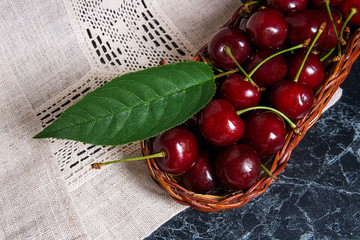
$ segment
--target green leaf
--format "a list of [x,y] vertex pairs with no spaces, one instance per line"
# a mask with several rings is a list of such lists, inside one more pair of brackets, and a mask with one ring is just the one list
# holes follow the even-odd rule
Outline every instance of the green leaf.
[[65,110],[60,117],[33,138],[49,138],[68,139],[98,145],[119,145],[147,139],[184,122],[205,106],[211,99],[215,92],[214,72],[206,63],[193,62],[182,62],[152,68],[123,75],[114,79],[86,95],[77,103]]

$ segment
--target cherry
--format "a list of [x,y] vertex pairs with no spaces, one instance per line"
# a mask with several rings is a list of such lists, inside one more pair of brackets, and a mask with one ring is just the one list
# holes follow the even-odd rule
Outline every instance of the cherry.
[[251,51],[251,44],[249,40],[244,31],[236,28],[230,27],[224,27],[215,33],[213,37],[209,41],[207,50],[209,58],[213,64],[219,68],[227,70],[234,69],[237,67],[233,60],[229,56],[224,50],[226,46],[230,49],[233,55],[239,64],[243,63],[249,55]]
[[[278,55],[268,60],[255,71],[250,77],[258,84],[264,87],[268,87],[279,81],[283,79],[286,74],[287,70],[287,66],[286,61],[283,55]],[[275,53],[275,50],[261,50],[257,49],[253,51],[243,65],[246,72],[250,72],[260,63],[265,59]]]
[[210,157],[208,153],[204,150],[199,150],[198,158],[194,165],[186,172],[184,173],[183,178],[183,183],[185,187],[189,190],[194,192],[203,194],[211,192],[215,187],[217,183],[216,175],[214,170],[210,162]]
[[309,87],[303,83],[299,82],[299,77],[302,72],[309,55],[314,46],[318,41],[318,39],[322,36],[326,26],[325,22],[320,24],[319,28],[314,37],[307,51],[301,61],[301,66],[299,67],[295,77],[292,81],[283,80],[275,84],[271,89],[269,95],[270,103],[273,107],[279,111],[284,114],[292,120],[297,120],[301,118],[307,114],[311,108],[314,101],[314,97],[313,90]]
[[258,47],[264,49],[275,49],[283,45],[287,37],[288,31],[288,27],[285,18],[281,12],[275,9],[267,8],[266,9],[260,10],[252,14],[246,24],[246,32],[249,36],[252,42]]
[[200,112],[199,125],[200,130],[205,139],[211,143],[218,146],[223,146],[230,145],[238,141],[242,137],[244,130],[244,124],[237,114],[232,104],[228,101],[224,99],[214,99]]
[[287,116],[292,120],[297,120],[301,118],[306,115],[306,114],[310,109],[314,101],[314,97],[312,89],[305,85],[301,83],[293,81],[286,80],[282,80],[274,85],[270,90],[269,97],[271,107],[272,105],[276,109],[283,113]]
[[99,169],[103,166],[115,163],[129,161],[142,160],[151,158],[155,158],[156,161],[160,169],[167,173],[172,174],[181,174],[185,172],[191,168],[197,160],[198,156],[198,146],[197,141],[195,137],[190,131],[183,127],[179,126],[166,131],[162,133],[156,137],[153,143],[153,149],[155,154],[139,157],[118,160],[100,163],[95,163],[91,164],[91,168]]
[[221,150],[216,159],[215,166],[216,164],[216,172],[219,179],[227,188],[234,190],[244,190],[250,188],[256,181],[258,177],[260,170],[261,165],[259,156],[254,149],[249,146],[242,144],[234,144],[236,145],[229,146]]
[[265,110],[256,110],[249,113],[244,120],[245,126],[245,130],[243,138],[243,143],[247,144],[254,148],[260,157],[267,157],[272,155],[279,151],[284,144],[286,135],[287,134],[286,127],[284,121],[280,116],[275,113],[271,111]]
[[164,152],[164,157],[156,158],[156,161],[160,169],[168,173],[173,174],[181,174],[190,169],[197,159],[198,157],[198,145],[195,136],[188,130],[182,127],[176,127],[162,133],[156,137],[153,143],[153,149],[155,153]]
[[280,11],[284,13],[286,13],[304,10],[306,8],[307,0],[268,0],[266,1],[268,6],[279,10]]
[[226,80],[222,84],[220,92],[221,97],[227,100],[234,106],[235,110],[237,110],[255,106],[259,103],[261,95],[260,91],[252,85],[249,81],[245,81],[246,77],[240,74],[233,74],[228,76]]
[[[325,40],[321,45],[320,47],[325,50],[329,50],[338,46],[338,34],[340,34],[343,23],[338,13],[331,11],[331,16],[333,20],[332,22],[331,19],[328,13],[326,8],[322,8],[321,11],[324,16],[325,16],[328,28],[328,30],[327,35]],[[333,24],[334,23],[336,30],[336,32],[335,32]]]
[[[309,6],[315,8],[319,8],[324,4],[324,0],[307,0]],[[338,4],[342,2],[342,0],[328,0],[329,2],[330,7],[334,7],[338,5]]]
[[[323,82],[325,75],[324,69],[322,63],[317,55],[313,54],[314,53],[309,53],[309,54],[302,69],[298,79],[298,82],[309,86],[312,90],[316,90]],[[288,79],[294,80],[301,66],[303,60],[306,56],[306,52],[303,51],[296,53],[291,56],[288,62],[288,73],[287,75]]]
[[[310,37],[312,40],[319,30],[322,23],[327,21],[320,11],[309,9],[304,10],[296,12],[289,13],[286,17],[288,24],[288,36],[287,40],[291,45],[295,45],[299,44],[303,42]],[[322,33],[319,37],[314,46],[314,47],[318,47],[325,41],[327,34],[327,25]]]
[[[338,9],[341,13],[343,17],[343,19],[345,19],[349,18],[350,15],[351,17],[348,22],[353,25],[360,25],[360,1],[358,0],[343,0],[339,6],[337,6]],[[352,13],[352,9],[356,10]]]

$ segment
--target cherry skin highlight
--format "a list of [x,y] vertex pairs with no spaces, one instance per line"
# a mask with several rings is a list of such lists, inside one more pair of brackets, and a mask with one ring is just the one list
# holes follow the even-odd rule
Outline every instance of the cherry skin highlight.
[[261,94],[258,89],[255,88],[249,81],[245,81],[245,76],[238,74],[233,74],[228,76],[226,80],[222,84],[220,92],[222,98],[227,100],[232,103],[236,111],[237,110],[244,109],[250,107],[256,106],[260,100]]
[[244,120],[245,126],[245,130],[242,142],[254,148],[260,157],[267,157],[272,155],[278,152],[284,144],[286,135],[287,134],[286,127],[284,121],[280,116],[275,113],[271,111],[263,110],[257,110],[250,112]]
[[242,31],[246,32],[246,24],[249,18],[247,17],[243,17],[240,21],[239,25],[239,29],[244,30]]
[[229,101],[222,99],[213,100],[200,112],[199,125],[200,130],[205,139],[211,143],[217,146],[225,146],[233,144],[239,140],[243,136],[244,130],[244,123],[237,114],[233,106]]
[[203,150],[199,150],[198,158],[194,165],[186,172],[184,173],[183,178],[183,183],[185,187],[189,190],[194,192],[203,194],[211,192],[216,186],[217,182],[216,175],[215,171],[211,165],[209,153]]
[[[324,69],[322,63],[317,55],[310,53],[307,58],[301,72],[299,77],[298,82],[306,85],[312,89],[312,90],[316,90],[323,83],[325,76]],[[289,80],[294,80],[296,76],[304,58],[305,58],[306,52],[303,51],[296,53],[291,56],[288,62],[288,72],[287,76]]]
[[290,12],[300,11],[306,9],[307,0],[267,0],[267,3],[269,7],[277,9],[282,12],[286,14]]
[[283,14],[279,11],[275,9],[268,8],[256,12],[252,14],[246,24],[246,32],[249,36],[254,45],[262,49],[275,49],[283,45],[287,37],[288,31],[288,25]]
[[181,174],[190,169],[196,161],[198,157],[198,145],[195,136],[188,130],[182,127],[176,127],[162,133],[156,137],[153,143],[153,149],[155,153],[165,152],[165,157],[155,159],[160,169],[168,173],[173,174]]
[[228,189],[235,190],[244,190],[250,188],[256,181],[258,177],[260,170],[261,164],[260,159],[258,155],[254,149],[249,146],[242,144],[234,144],[236,145],[229,146],[221,150],[216,159],[216,172],[219,179]]
[[229,70],[237,68],[237,66],[224,49],[227,47],[230,49],[232,54],[238,63],[241,64],[244,62],[249,55],[251,51],[251,44],[245,32],[239,29],[231,27],[224,27],[215,33],[213,37],[209,41],[207,50],[209,58],[213,64],[219,68],[226,70]]
[[304,84],[288,80],[282,80],[274,85],[270,90],[269,97],[270,101],[270,105],[284,114],[292,120],[297,120],[301,118],[306,115],[309,111],[314,101],[314,97],[312,89],[305,85]]

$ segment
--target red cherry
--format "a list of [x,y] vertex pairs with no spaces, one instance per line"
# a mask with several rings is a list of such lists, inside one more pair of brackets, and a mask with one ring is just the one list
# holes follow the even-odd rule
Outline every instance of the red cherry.
[[[268,87],[279,81],[283,79],[286,74],[287,70],[287,64],[285,59],[283,55],[279,55],[274,57],[267,61],[257,69],[251,77],[256,83],[264,87]],[[245,61],[244,66],[245,72],[249,73],[261,62],[268,57],[275,53],[275,50],[261,50],[257,49],[250,54],[249,58]]]
[[344,20],[348,18],[350,14],[351,10],[351,9],[355,9],[357,12],[353,15],[349,21],[350,24],[355,25],[360,25],[360,1],[358,0],[343,0],[342,3],[337,6],[338,10],[340,11],[342,15]]
[[[330,18],[326,8],[322,8],[321,12],[322,12],[326,19],[328,30],[326,38],[324,42],[320,46],[322,49],[329,50],[333,48],[337,47],[338,41]],[[341,29],[343,25],[343,23],[338,13],[332,11],[331,13],[338,35],[340,35]]]
[[209,58],[214,65],[222,69],[228,70],[238,68],[234,62],[224,50],[226,47],[230,48],[232,54],[239,64],[243,63],[249,55],[251,51],[251,44],[246,35],[245,32],[239,29],[231,27],[225,27],[216,32],[214,36],[209,41],[207,50],[208,52]]
[[[297,45],[304,42],[305,40],[309,38],[313,39],[317,33],[319,29],[321,24],[326,21],[325,17],[321,13],[320,11],[308,9],[307,10],[290,13],[285,17],[288,23],[288,36],[287,41],[292,45]],[[325,41],[327,34],[327,30],[328,26],[327,25],[316,42],[314,47],[318,47]]]
[[286,13],[304,10],[306,7],[307,0],[267,0],[267,2],[268,6],[279,10],[280,11],[284,13]]
[[243,142],[248,145],[254,148],[260,157],[267,157],[272,155],[278,152],[284,144],[286,135],[287,134],[286,127],[284,121],[280,116],[275,113],[271,111],[256,110],[251,112],[250,112],[244,120],[245,126],[245,130],[243,138]]
[[229,146],[221,150],[216,159],[216,172],[219,179],[227,188],[234,190],[244,190],[250,188],[256,181],[258,177],[260,170],[261,165],[259,156],[254,149],[249,146],[241,144],[234,144],[236,145]]
[[288,32],[288,27],[285,18],[281,12],[275,9],[268,8],[256,12],[252,14],[246,24],[246,32],[249,36],[252,42],[258,47],[264,49],[275,49],[283,45],[286,39]]
[[190,169],[196,161],[198,157],[198,145],[195,136],[188,130],[182,127],[176,127],[162,133],[156,137],[153,143],[153,149],[155,153],[164,152],[166,156],[161,158],[156,158],[156,161],[160,169],[168,173],[173,174],[181,174]]
[[225,146],[230,145],[238,141],[242,137],[244,130],[244,123],[237,114],[233,106],[229,101],[222,99],[213,100],[200,112],[199,125],[200,130],[205,139],[211,143],[218,146]]
[[238,74],[229,75],[222,85],[220,91],[221,97],[231,102],[235,109],[236,110],[244,109],[250,107],[256,106],[260,100],[261,94],[258,89],[255,88],[249,81],[245,81],[245,76]]
[[188,171],[184,173],[183,178],[183,183],[185,187],[189,190],[194,192],[203,194],[211,192],[215,188],[216,184],[216,175],[214,170],[211,165],[210,161],[210,157],[208,153],[204,150],[200,150],[197,161],[195,163]]
[[[323,82],[325,75],[324,69],[322,63],[317,55],[310,53],[307,58],[300,74],[298,81],[300,83],[302,83],[308,86],[313,90],[316,90]],[[301,51],[301,52],[296,53],[291,56],[288,62],[288,72],[287,76],[289,80],[294,80],[298,72],[303,60],[306,56],[306,52]]]
[[270,103],[274,108],[278,110],[284,114],[292,120],[297,120],[304,116],[304,115],[308,113],[314,101],[314,97],[313,92],[309,87],[301,83],[296,82],[287,80],[282,80],[274,85],[270,90],[269,97]]

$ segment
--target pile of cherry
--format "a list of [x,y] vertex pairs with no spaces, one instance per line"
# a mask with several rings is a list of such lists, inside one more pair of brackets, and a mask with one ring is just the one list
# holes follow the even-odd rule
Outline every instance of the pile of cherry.
[[153,152],[165,152],[164,157],[155,159],[158,165],[164,172],[172,174],[181,174],[180,181],[187,189],[199,193],[212,193],[226,189],[235,191],[248,189],[257,181],[264,159],[268,159],[282,149],[287,133],[297,128],[290,122],[298,120],[308,113],[314,102],[314,95],[323,83],[325,75],[322,57],[332,50],[336,53],[341,42],[340,36],[344,22],[351,13],[352,8],[355,12],[346,25],[360,25],[360,1],[352,0],[330,0],[332,22],[325,5],[322,0],[267,0],[264,7],[244,16],[238,27],[223,27],[208,41],[207,56],[214,68],[220,72],[242,68],[241,72],[228,75],[225,79],[217,78],[217,92],[213,99],[206,107],[180,127],[176,127],[161,134],[153,141]]
[[[268,0],[266,1],[256,1],[256,5],[263,5],[243,15],[238,25],[220,29],[209,41],[205,59],[221,77],[216,78],[217,91],[211,102],[202,110],[182,125],[169,130],[154,138],[152,144],[158,166],[162,171],[175,176],[186,189],[201,194],[246,190],[256,183],[262,168],[267,174],[272,175],[262,163],[272,158],[283,146],[288,132],[298,130],[293,122],[302,118],[309,112],[314,102],[314,96],[322,86],[325,77],[324,62],[327,58],[341,54],[345,29],[360,25],[360,0]],[[247,3],[248,7],[255,2]]]

